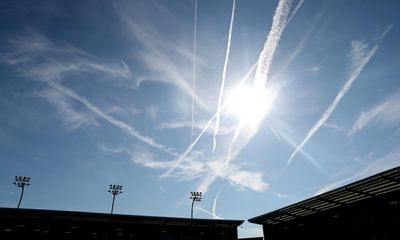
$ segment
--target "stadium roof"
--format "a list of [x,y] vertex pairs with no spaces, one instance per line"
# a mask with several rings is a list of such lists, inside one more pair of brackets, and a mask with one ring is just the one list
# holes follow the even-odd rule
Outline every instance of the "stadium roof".
[[32,209],[0,208],[0,219],[5,218],[10,219],[15,218],[26,217],[32,220],[34,219],[49,220],[72,220],[94,222],[108,222],[111,218],[113,222],[152,225],[181,226],[212,227],[237,227],[243,223],[243,220],[225,220],[203,219],[177,218],[170,217],[148,216],[134,215],[114,214],[112,215],[104,213],[83,212],[67,211]]
[[323,212],[328,210],[342,207],[349,204],[368,199],[375,198],[400,190],[400,166],[369,177],[347,185],[336,189],[291,205],[251,219],[249,219],[249,222],[267,225],[275,225],[292,221],[298,220],[304,217]]

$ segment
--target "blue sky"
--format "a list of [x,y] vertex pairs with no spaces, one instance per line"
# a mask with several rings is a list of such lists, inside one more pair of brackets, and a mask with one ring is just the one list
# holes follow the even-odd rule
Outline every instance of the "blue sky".
[[[0,6],[0,162],[0,206],[16,207],[20,190],[11,184],[15,174],[32,177],[32,184],[27,190],[22,207],[34,208],[105,212],[110,211],[111,195],[106,192],[108,184],[123,184],[125,192],[116,199],[115,213],[180,217],[190,217],[190,191],[204,191],[204,198],[195,209],[195,217],[203,218],[247,219],[287,205],[387,169],[400,165],[400,84],[399,80],[400,58],[399,1],[295,1],[229,0],[107,1],[84,0],[78,3],[66,1],[1,1]],[[262,232],[256,225],[245,224],[239,231],[239,236],[255,236]]]

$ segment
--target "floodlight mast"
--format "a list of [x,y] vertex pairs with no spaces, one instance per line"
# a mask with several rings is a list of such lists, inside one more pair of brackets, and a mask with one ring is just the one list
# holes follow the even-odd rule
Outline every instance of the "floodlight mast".
[[30,177],[22,176],[15,176],[15,181],[12,183],[17,186],[21,188],[21,193],[19,201],[17,207],[19,209],[21,204],[24,193],[25,186],[29,186],[30,184]]
[[113,212],[115,200],[116,195],[121,194],[119,193],[123,193],[122,191],[122,187],[124,186],[120,185],[111,185],[110,183],[109,188],[108,192],[109,192],[113,195],[111,211],[111,214],[113,214]]
[[191,210],[191,219],[193,219],[193,210],[194,202],[196,201],[200,202],[202,197],[202,192],[191,192],[190,200],[191,199],[192,199]]

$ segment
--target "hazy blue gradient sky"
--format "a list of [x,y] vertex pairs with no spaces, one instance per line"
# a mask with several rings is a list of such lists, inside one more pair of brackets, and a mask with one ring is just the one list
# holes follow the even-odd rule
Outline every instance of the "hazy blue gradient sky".
[[[314,0],[272,1],[258,0],[236,0],[232,17],[233,0],[198,0],[195,26],[195,0],[76,1],[2,0],[0,4],[0,201],[0,207],[16,207],[20,190],[10,183],[15,175],[31,176],[32,184],[27,190],[21,207],[83,211],[110,212],[111,196],[107,191],[108,184],[122,184],[125,192],[117,197],[115,212],[123,214],[190,217],[190,191],[204,191],[204,197],[194,210],[195,218],[248,219],[387,169],[400,165],[400,14],[400,2],[395,0],[318,1]],[[250,95],[232,95],[233,90],[251,68],[244,85],[253,86],[265,91],[268,97],[249,104]],[[217,111],[219,98],[222,106],[230,97],[231,103],[221,111],[214,149],[215,116],[193,147],[191,145]],[[262,233],[260,227],[246,223],[239,231],[239,236],[256,236]],[[256,117],[244,116],[242,111],[256,108]]]

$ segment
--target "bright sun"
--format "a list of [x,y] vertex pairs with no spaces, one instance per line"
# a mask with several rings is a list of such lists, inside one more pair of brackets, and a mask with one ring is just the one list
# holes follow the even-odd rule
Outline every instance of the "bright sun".
[[266,89],[247,86],[242,86],[235,89],[231,94],[231,100],[228,108],[228,112],[232,113],[241,119],[245,124],[249,124],[255,127],[259,124],[264,117],[271,109],[276,96],[276,94],[269,93]]

